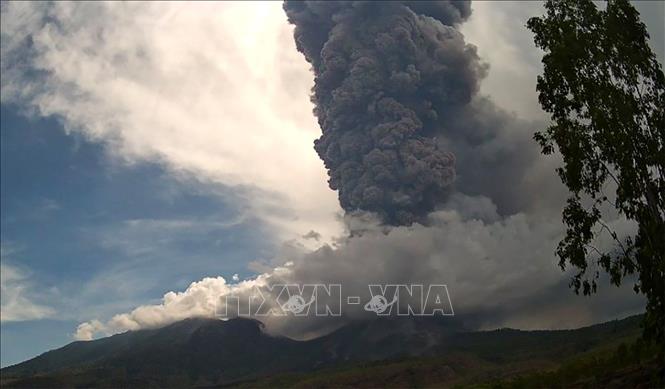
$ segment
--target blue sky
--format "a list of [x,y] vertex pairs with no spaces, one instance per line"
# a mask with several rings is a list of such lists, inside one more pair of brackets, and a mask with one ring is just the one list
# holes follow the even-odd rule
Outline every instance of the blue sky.
[[173,289],[179,290],[207,275],[219,274],[228,278],[237,273],[243,277],[248,277],[247,262],[265,257],[272,247],[271,239],[261,239],[261,223],[243,217],[235,206],[232,191],[219,186],[200,183],[166,173],[157,163],[127,164],[114,159],[106,151],[103,143],[91,143],[77,133],[66,134],[62,125],[55,119],[29,119],[19,114],[17,106],[3,104],[1,120],[2,159],[1,224],[4,264],[24,270],[31,300],[56,310],[46,321],[2,322],[2,366],[10,364],[69,341],[77,323],[94,316],[104,317],[154,299]]

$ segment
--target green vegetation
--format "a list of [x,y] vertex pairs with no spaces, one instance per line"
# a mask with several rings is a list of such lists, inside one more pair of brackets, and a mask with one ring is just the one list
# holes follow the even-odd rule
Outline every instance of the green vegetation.
[[259,388],[285,387],[296,388],[320,388],[353,387],[360,388],[391,387],[432,388],[440,387],[465,388],[569,388],[577,387],[600,388],[663,387],[659,375],[659,368],[654,347],[632,337],[624,339],[618,347],[602,346],[559,362],[524,359],[507,363],[493,363],[471,355],[459,354],[446,357],[414,358],[397,361],[384,361],[298,374],[285,374],[261,380],[241,383],[233,386]]
[[664,383],[660,376],[663,362],[658,360],[657,351],[654,345],[645,343],[639,339],[631,343],[622,342],[620,346],[616,348],[614,353],[606,349],[601,350],[574,357],[566,360],[556,369],[537,371],[496,380],[477,386],[481,388],[531,388],[535,387],[548,388],[571,388],[575,387],[594,388],[629,388],[640,387],[651,388],[662,387]]
[[283,374],[263,379],[240,382],[233,386],[252,388],[259,387],[325,388],[346,387],[366,388],[387,387],[439,388],[443,387],[466,388],[521,388],[544,387],[558,388],[579,387],[617,388],[636,387],[659,387],[659,367],[654,347],[640,341],[640,316],[625,319],[570,331],[522,331],[507,329],[493,331],[459,334],[442,348],[443,356],[396,359],[386,361],[349,363],[307,373]]
[[[553,125],[534,136],[545,154],[552,154],[557,148],[563,158],[563,166],[556,170],[571,193],[562,214],[568,231],[556,250],[562,268],[569,264],[578,270],[571,283],[576,292],[595,293],[600,270],[606,271],[614,284],[619,285],[627,275],[638,274],[634,289],[647,297],[644,338],[656,341],[665,356],[665,78],[661,66],[648,44],[649,35],[636,10],[628,0],[607,1],[605,10],[601,10],[590,0],[548,0],[545,5],[547,12],[544,16],[531,18],[526,26],[535,34],[535,44],[546,52],[543,58],[544,72],[538,79],[537,88],[541,105],[551,116]],[[619,236],[603,219],[617,213],[636,223],[638,232],[633,236]],[[604,234],[614,240],[614,247],[608,251],[594,246],[597,238]]]

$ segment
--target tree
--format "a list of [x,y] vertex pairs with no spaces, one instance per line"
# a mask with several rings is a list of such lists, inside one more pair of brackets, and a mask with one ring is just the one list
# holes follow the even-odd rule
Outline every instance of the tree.
[[[635,274],[635,291],[646,295],[647,303],[644,325],[644,338],[659,343],[661,352],[665,347],[665,83],[662,68],[648,44],[649,35],[636,10],[627,0],[607,1],[605,10],[598,9],[591,0],[549,0],[545,3],[546,15],[529,19],[527,26],[535,35],[534,41],[545,53],[542,60],[545,69],[536,82],[540,105],[551,115],[552,123],[546,130],[536,133],[534,137],[546,155],[559,150],[564,163],[556,171],[571,193],[562,213],[567,232],[556,249],[562,270],[569,264],[577,270],[570,282],[576,293],[595,294],[601,269],[609,273],[611,282],[618,286],[627,275]],[[618,214],[635,223],[635,232],[627,236],[616,234],[604,220],[608,213]],[[601,250],[593,244],[601,234],[608,234],[615,243],[610,250]]]

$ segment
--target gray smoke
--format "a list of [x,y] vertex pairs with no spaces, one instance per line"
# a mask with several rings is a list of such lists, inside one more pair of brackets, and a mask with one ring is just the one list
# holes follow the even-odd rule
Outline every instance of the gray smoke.
[[315,84],[312,98],[322,135],[315,143],[315,148],[328,170],[330,188],[338,190],[341,206],[348,212],[360,210],[377,213],[386,224],[406,225],[424,221],[425,216],[446,200],[455,178],[455,156],[437,140],[437,135],[445,134],[450,117],[472,101],[486,68],[480,61],[473,46],[467,45],[455,26],[470,16],[470,2],[287,2],[283,5],[289,20],[294,25],[296,45],[311,65],[315,74]]

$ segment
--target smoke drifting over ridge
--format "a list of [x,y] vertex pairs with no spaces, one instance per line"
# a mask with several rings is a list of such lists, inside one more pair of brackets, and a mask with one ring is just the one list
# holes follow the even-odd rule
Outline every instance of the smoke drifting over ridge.
[[311,65],[315,74],[315,84],[312,98],[322,135],[315,143],[315,148],[328,170],[330,188],[338,190],[341,206],[348,212],[359,210],[375,212],[388,224],[405,225],[424,221],[425,216],[446,200],[455,178],[455,157],[436,136],[446,135],[451,116],[471,102],[486,71],[473,46],[467,45],[455,26],[467,19],[471,13],[470,2],[287,2],[283,5],[289,21],[296,26],[294,34],[297,46]]
[[[47,18],[59,26],[70,26],[62,31],[45,26],[27,27],[17,11],[3,16],[3,39],[19,35],[4,32],[11,19],[30,32],[38,57],[15,70],[47,69],[46,78],[32,79],[35,70],[6,85],[32,86],[17,90],[34,92],[33,107],[38,103],[43,115],[58,113],[71,128],[111,140],[124,136],[133,141],[149,129],[138,145],[157,147],[178,153],[144,154],[148,161],[158,155],[185,171],[193,165],[198,176],[237,185],[223,177],[202,174],[227,165],[212,156],[247,156],[228,166],[246,183],[275,183],[298,194],[297,204],[312,198],[312,206],[298,211],[300,216],[325,208],[319,192],[307,192],[314,180],[301,178],[297,167],[318,164],[298,153],[311,155],[311,137],[284,148],[284,141],[298,136],[288,128],[314,128],[312,121],[297,120],[293,126],[263,112],[268,108],[282,114],[305,107],[297,117],[311,118],[306,94],[273,94],[278,90],[307,91],[311,76],[301,55],[292,46],[292,35],[280,4],[267,3],[278,22],[255,22],[265,32],[257,33],[245,19],[259,13],[252,9],[240,15],[219,7],[248,7],[243,3],[168,4],[182,10],[175,17],[172,8],[151,3],[57,3],[53,4],[11,3],[8,9],[20,6],[47,10]],[[625,308],[636,296],[624,290],[605,288],[594,300],[574,298],[566,285],[568,277],[557,268],[553,252],[563,230],[560,224],[561,189],[552,161],[540,157],[537,144],[530,139],[534,129],[543,128],[517,119],[474,91],[469,103],[444,105],[438,124],[416,134],[434,140],[440,150],[456,153],[454,191],[439,210],[429,215],[427,225],[395,226],[376,225],[352,214],[345,215],[346,226],[368,230],[361,235],[349,236],[313,251],[296,249],[259,258],[251,270],[259,274],[255,279],[227,283],[220,277],[195,282],[186,290],[172,289],[159,304],[145,305],[102,322],[94,320],[81,324],[79,337],[161,326],[191,316],[214,316],[219,297],[229,293],[242,294],[249,286],[280,283],[342,283],[345,293],[365,296],[368,283],[447,283],[456,315],[465,320],[471,316],[484,327],[557,328],[593,323],[644,307],[642,301]],[[361,308],[340,318],[274,317],[265,324],[271,331],[296,337],[321,332],[333,324],[369,317]],[[324,45],[335,26],[331,15],[352,4],[322,2],[301,6],[302,17],[315,18],[304,26],[323,33],[305,37]],[[411,2],[406,9],[432,24],[457,27],[469,14],[444,11],[460,4],[427,2],[415,7]],[[259,34],[254,51],[239,53],[220,44]],[[221,107],[237,107],[241,119],[266,118],[256,123],[226,117],[222,127],[217,115]],[[161,100],[160,115],[150,115],[144,104],[146,98]],[[271,143],[253,153],[251,146],[257,143],[250,129],[266,129],[256,136]],[[112,72],[102,71],[117,58],[120,52],[130,60]],[[257,66],[254,73],[238,73],[238,59]],[[373,18],[386,15],[380,2],[365,10]],[[302,220],[300,235],[312,229],[327,234],[307,219]],[[313,6],[323,8],[323,17],[307,16]],[[215,93],[202,93],[201,85],[213,84]],[[86,313],[104,319],[107,313],[90,310]],[[228,81],[240,80],[236,88],[226,89]],[[162,21],[147,31],[146,21]],[[260,101],[261,93],[270,97],[271,104]],[[479,79],[485,68],[476,60]],[[441,14],[416,8],[442,9]],[[321,171],[315,182],[322,182],[326,172]],[[181,157],[195,157],[195,166]],[[220,68],[233,69],[236,73],[219,72]],[[192,257],[177,261],[187,266]],[[244,90],[257,91],[241,98]],[[278,163],[291,157],[293,164]],[[452,27],[440,28],[456,35]],[[464,46],[462,36],[453,40]],[[115,126],[124,130],[116,137]],[[210,274],[220,274],[217,265]],[[140,274],[150,282],[152,275]]]

